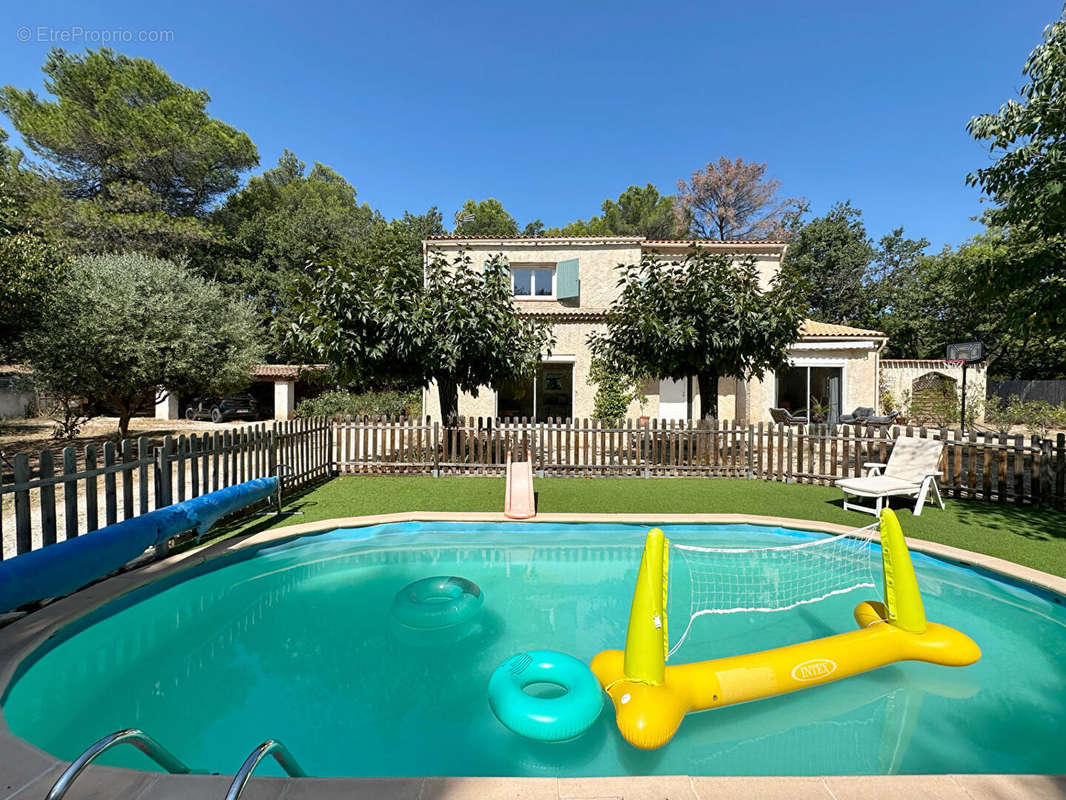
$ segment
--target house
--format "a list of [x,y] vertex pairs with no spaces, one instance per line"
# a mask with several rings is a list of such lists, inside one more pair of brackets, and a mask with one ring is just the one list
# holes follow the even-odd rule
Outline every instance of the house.
[[[425,257],[438,253],[450,259],[464,252],[476,265],[500,253],[510,265],[513,300],[524,315],[550,320],[557,341],[554,350],[540,362],[534,379],[481,389],[476,396],[460,393],[459,415],[477,417],[525,417],[538,420],[592,417],[596,387],[589,379],[591,355],[587,343],[589,333],[605,329],[605,313],[617,293],[618,265],[637,263],[645,253],[657,253],[665,259],[681,259],[697,242],[685,240],[651,240],[638,236],[584,237],[520,237],[514,238],[439,236],[423,241]],[[887,340],[883,333],[807,320],[790,349],[789,368],[753,381],[724,378],[718,383],[720,418],[770,422],[769,408],[782,407],[797,411],[817,406],[827,408],[829,421],[859,406],[878,407],[880,354]],[[644,387],[645,404],[634,401],[627,412],[630,417],[650,416],[665,419],[694,419],[700,417],[700,400],[695,376],[687,379],[653,381]],[[782,241],[699,241],[699,246],[738,258],[754,257],[764,287],[778,271],[788,246]],[[436,386],[431,386],[424,394],[425,413],[439,420],[440,408]]]

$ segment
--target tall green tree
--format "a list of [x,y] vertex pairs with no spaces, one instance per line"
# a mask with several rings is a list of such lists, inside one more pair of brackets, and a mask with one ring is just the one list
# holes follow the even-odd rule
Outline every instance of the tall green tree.
[[548,229],[547,235],[577,236],[582,235],[611,235],[644,236],[650,239],[672,239],[686,234],[686,228],[674,212],[674,197],[663,196],[653,184],[649,183],[643,187],[632,185],[615,200],[606,198],[601,207],[602,216],[594,216],[586,221],[580,219],[561,228]]
[[940,253],[919,257],[912,270],[899,270],[889,293],[889,308],[884,317],[883,328],[890,337],[886,356],[912,358],[942,358],[947,344],[958,341],[979,340],[987,346],[989,373],[1004,378],[1066,378],[1066,332],[1049,330],[1042,320],[1027,315],[1020,310],[1040,308],[1042,287],[1025,284],[1001,287],[995,303],[986,302],[982,292],[985,276],[993,264],[1002,270],[1009,260],[1026,257],[1024,247],[1012,241],[1010,234],[1001,229],[990,229],[956,248],[946,248]]
[[507,264],[497,256],[482,268],[463,255],[450,262],[439,255],[430,258],[423,269],[412,269],[407,250],[398,239],[377,249],[368,260],[323,263],[301,278],[295,289],[297,315],[288,335],[294,347],[335,367],[342,381],[367,383],[388,380],[427,387],[436,381],[444,420],[452,420],[458,414],[458,392],[477,394],[480,388],[531,374],[540,356],[550,349],[553,342],[548,324],[520,316],[512,301]]
[[119,434],[125,436],[134,411],[156,400],[161,386],[172,392],[222,391],[249,384],[251,369],[260,358],[256,318],[251,308],[228,298],[217,285],[204,281],[172,262],[130,254],[118,256],[82,257],[70,266],[64,280],[48,297],[40,326],[27,338],[27,353],[37,384],[48,393],[62,397],[83,396],[119,409]]
[[54,100],[9,85],[0,90],[0,106],[39,161],[40,171],[52,180],[33,202],[42,225],[54,230],[83,252],[130,250],[167,254],[184,253],[212,240],[202,218],[215,199],[236,187],[241,173],[259,163],[256,149],[247,135],[207,114],[208,93],[179,84],[149,60],[128,57],[106,48],[77,55],[54,48],[43,66],[46,90]]
[[704,418],[716,418],[719,377],[756,378],[787,363],[789,345],[797,340],[803,316],[803,298],[795,284],[775,276],[765,291],[760,288],[759,274],[753,259],[736,260],[695,247],[682,261],[665,261],[649,253],[639,263],[623,266],[619,295],[607,311],[606,331],[589,336],[589,343],[594,355],[606,369],[626,375],[676,379],[697,376]]
[[[375,227],[385,225],[384,219],[367,205],[358,203],[356,189],[330,167],[317,163],[308,171],[305,163],[287,149],[279,159],[277,166],[252,179],[211,215],[211,220],[225,235],[224,244],[196,262],[201,270],[218,279],[235,285],[243,296],[253,299],[267,330],[276,322],[283,327],[289,319],[286,289],[310,261],[332,253],[343,257],[353,252]],[[270,357],[285,361],[288,356],[279,342],[273,339],[269,344]]]
[[41,321],[45,299],[62,278],[67,258],[57,247],[47,242],[28,228],[22,210],[22,189],[27,176],[21,166],[21,153],[6,145],[7,133],[0,128],[0,361],[18,360],[22,357],[21,338]]
[[871,304],[875,296],[868,283],[868,276],[876,251],[866,232],[860,210],[847,202],[835,204],[826,215],[812,219],[796,231],[789,246],[782,270],[790,279],[802,284],[806,290],[807,314],[815,319],[834,323],[867,326],[874,324],[879,313]]
[[519,227],[513,216],[507,212],[500,201],[494,198],[490,198],[481,201],[467,200],[455,216],[456,223],[455,234],[465,236],[482,236],[513,237],[519,235]]
[[967,129],[978,140],[987,142],[997,161],[968,175],[969,184],[979,186],[995,203],[985,216],[991,226],[1007,231],[1011,256],[987,262],[977,286],[985,302],[994,302],[1004,290],[1033,289],[1028,306],[1014,305],[1011,312],[1019,330],[1042,329],[1048,337],[1061,337],[1066,330],[1066,11],[1044,31],[1043,42],[1031,52],[1022,70],[1026,80],[1017,99],[1009,99],[997,112],[982,114],[971,119]]

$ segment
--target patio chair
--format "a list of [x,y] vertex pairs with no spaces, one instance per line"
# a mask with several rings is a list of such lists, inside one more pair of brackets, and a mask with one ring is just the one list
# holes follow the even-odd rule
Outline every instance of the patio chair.
[[[939,440],[903,436],[895,440],[887,463],[867,462],[862,466],[868,471],[865,477],[836,480],[835,485],[844,491],[843,509],[879,515],[888,498],[896,496],[917,497],[913,512],[916,517],[921,514],[930,490],[941,509],[945,507],[935,479],[940,474],[939,461],[945,444]],[[876,501],[873,507],[848,502],[848,494],[858,497],[872,498]]]
[[780,408],[772,408],[769,410],[773,422],[777,424],[792,425],[806,425],[807,421],[805,413],[794,415],[786,409]]
[[877,416],[870,416],[860,420],[858,424],[864,425],[868,427],[877,427],[886,428],[896,423],[900,416],[899,411],[892,411],[885,415]]
[[852,413],[842,415],[839,419],[839,424],[844,424],[853,425],[864,421],[874,415],[874,409],[871,407],[856,407]]

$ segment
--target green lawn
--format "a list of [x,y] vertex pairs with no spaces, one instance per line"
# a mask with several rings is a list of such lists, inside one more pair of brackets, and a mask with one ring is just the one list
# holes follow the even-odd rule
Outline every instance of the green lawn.
[[[749,513],[825,521],[860,526],[872,522],[872,516],[840,509],[841,492],[836,488],[728,479],[678,479],[547,478],[534,481],[539,512],[640,513]],[[503,511],[504,478],[366,477],[338,477],[289,500],[285,509],[302,511],[302,515],[255,519],[232,526],[224,535],[329,518],[404,511]],[[895,503],[905,534],[1003,558],[1066,577],[1066,513],[973,501],[948,501],[945,511],[930,506],[916,518],[901,500]]]

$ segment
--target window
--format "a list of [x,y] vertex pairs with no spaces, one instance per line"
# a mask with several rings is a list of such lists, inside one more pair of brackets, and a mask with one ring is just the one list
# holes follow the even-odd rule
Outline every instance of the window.
[[537,422],[546,422],[549,418],[559,420],[571,418],[573,411],[573,362],[548,361],[538,364],[535,377],[522,381],[506,381],[497,387],[497,418],[528,419]]
[[551,266],[534,266],[528,267],[515,266],[511,267],[512,295],[518,298],[530,298],[555,299],[555,268]]
[[832,366],[792,366],[777,373],[776,406],[785,409],[814,423],[837,424],[841,411],[843,388],[843,368]]

